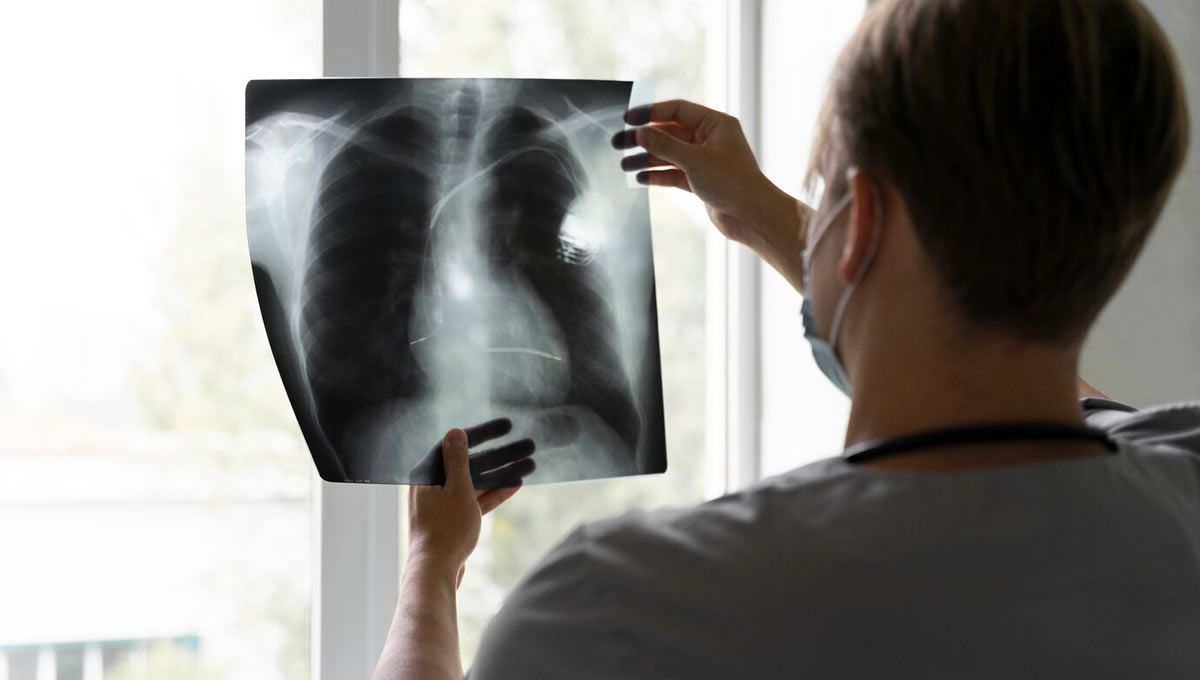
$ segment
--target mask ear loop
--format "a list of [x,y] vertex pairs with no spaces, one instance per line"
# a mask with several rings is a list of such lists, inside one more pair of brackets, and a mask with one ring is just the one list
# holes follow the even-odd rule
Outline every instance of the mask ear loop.
[[819,226],[820,230],[810,230],[806,237],[805,247],[802,254],[806,271],[811,268],[811,260],[817,246],[829,230],[834,221],[852,198],[852,194],[846,193],[831,209],[823,223],[814,226]]
[[829,337],[829,344],[836,352],[836,342],[845,311],[854,291],[865,276],[866,272],[873,260],[878,249],[882,231],[882,215],[880,195],[877,187],[872,184],[872,192],[876,210],[875,233],[867,254],[863,262],[851,283],[841,297],[836,307]]

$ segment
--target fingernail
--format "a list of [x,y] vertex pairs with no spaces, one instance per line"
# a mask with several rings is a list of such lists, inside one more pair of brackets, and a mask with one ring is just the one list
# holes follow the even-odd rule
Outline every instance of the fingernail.
[[449,432],[446,439],[448,444],[452,446],[461,447],[467,446],[467,437],[465,431],[457,428]]
[[629,109],[625,115],[625,121],[631,125],[644,125],[650,121],[651,107],[647,104]]

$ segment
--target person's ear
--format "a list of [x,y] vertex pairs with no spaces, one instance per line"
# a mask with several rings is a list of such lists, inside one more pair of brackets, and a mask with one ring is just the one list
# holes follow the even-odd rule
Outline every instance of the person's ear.
[[852,196],[845,238],[837,270],[843,281],[849,283],[859,276],[863,267],[868,266],[872,251],[881,235],[876,233],[880,226],[880,215],[882,199],[873,181],[866,173],[855,167],[851,167],[847,172],[847,183]]

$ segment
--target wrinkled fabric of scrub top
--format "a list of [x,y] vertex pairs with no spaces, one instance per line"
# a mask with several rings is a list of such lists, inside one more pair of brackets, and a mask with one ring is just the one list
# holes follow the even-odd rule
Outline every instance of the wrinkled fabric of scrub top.
[[1109,400],[1089,398],[1081,401],[1088,423],[1107,429],[1120,450],[1107,456],[947,473],[887,471],[854,466],[838,458],[819,461],[695,507],[639,511],[578,526],[520,581],[487,629],[468,677],[472,680],[518,679],[709,678],[1200,678],[1200,401],[1140,410]]

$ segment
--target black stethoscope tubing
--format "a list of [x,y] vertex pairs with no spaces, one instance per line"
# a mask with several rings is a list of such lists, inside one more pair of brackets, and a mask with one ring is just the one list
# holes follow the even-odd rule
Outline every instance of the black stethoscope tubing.
[[1117,444],[1104,430],[1084,425],[1042,422],[1014,422],[1008,423],[983,424],[933,430],[895,437],[864,441],[846,448],[841,455],[848,463],[859,463],[913,450],[964,443],[1033,440],[1091,440],[1104,444],[1113,454],[1119,450]]

